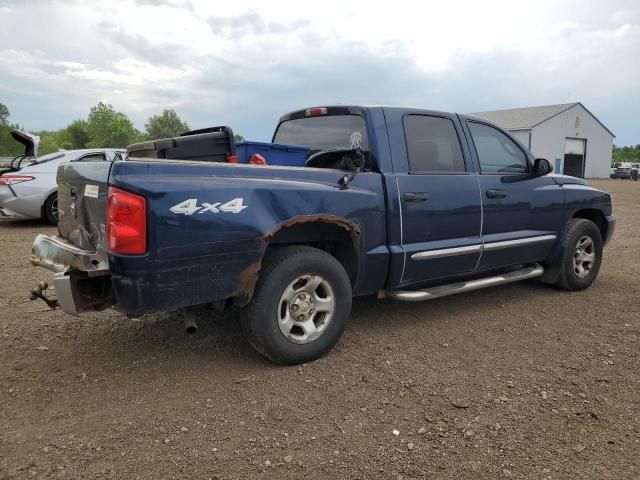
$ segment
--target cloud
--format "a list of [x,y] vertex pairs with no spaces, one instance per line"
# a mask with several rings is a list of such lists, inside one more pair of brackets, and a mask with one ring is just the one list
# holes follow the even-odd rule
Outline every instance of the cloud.
[[[332,0],[299,8],[277,2],[266,7],[256,0],[241,0],[225,5],[224,14],[213,2],[172,0],[115,0],[96,3],[41,2],[0,2],[9,12],[0,17],[0,101],[8,105],[14,119],[32,129],[59,128],[75,118],[86,116],[90,106],[103,99],[112,103],[142,127],[149,116],[172,107],[195,128],[225,123],[249,138],[267,140],[280,114],[311,105],[339,103],[393,104],[464,112],[543,104],[581,101],[618,135],[618,143],[640,143],[640,133],[634,121],[640,97],[637,81],[640,76],[637,48],[640,44],[640,17],[631,2],[620,0],[606,6],[581,7],[577,1],[558,4],[549,0],[540,0],[540,6],[514,5],[510,15],[519,17],[519,22],[503,22],[504,5],[493,0],[463,7],[446,4],[430,5],[428,12],[414,4],[411,16],[403,8],[379,9],[366,3],[345,3]],[[461,7],[470,14],[460,16]]]
[[255,11],[249,11],[239,15],[224,17],[226,16],[211,16],[207,18],[207,22],[214,34],[219,34],[226,36],[262,35],[275,34],[281,35],[293,32],[302,28],[309,24],[308,20],[299,20],[289,23],[283,23],[275,21],[267,21]]

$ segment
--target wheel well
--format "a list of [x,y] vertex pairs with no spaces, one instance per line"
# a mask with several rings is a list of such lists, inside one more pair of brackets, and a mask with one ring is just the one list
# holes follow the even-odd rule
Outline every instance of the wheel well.
[[607,238],[607,234],[608,224],[604,215],[600,210],[594,209],[584,209],[577,212],[573,215],[573,218],[580,218],[589,220],[596,224],[596,225],[600,231],[603,241]]
[[329,222],[317,221],[296,224],[282,228],[273,235],[269,237],[266,255],[270,249],[276,248],[287,245],[305,245],[320,249],[332,255],[342,264],[350,278],[352,286],[354,286],[358,276],[358,261],[356,236],[343,227]]

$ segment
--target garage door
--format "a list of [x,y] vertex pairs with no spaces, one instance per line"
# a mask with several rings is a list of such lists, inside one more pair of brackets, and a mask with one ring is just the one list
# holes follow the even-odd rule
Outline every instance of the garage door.
[[583,139],[566,138],[565,145],[565,154],[580,155],[584,155],[585,151],[585,140]]
[[585,164],[585,159],[586,141],[583,139],[565,138],[565,152],[563,166],[563,173],[567,175],[584,178]]

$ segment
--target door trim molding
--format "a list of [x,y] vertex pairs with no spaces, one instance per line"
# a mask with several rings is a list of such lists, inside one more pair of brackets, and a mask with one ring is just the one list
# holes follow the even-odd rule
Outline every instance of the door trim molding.
[[423,251],[412,254],[412,260],[422,260],[469,254],[472,253],[477,253],[482,251],[482,243],[473,245],[458,247],[434,250]]
[[411,259],[419,261],[424,260],[475,253],[487,251],[492,251],[510,248],[545,242],[555,241],[558,236],[551,234],[489,243],[470,245],[466,246],[417,252],[411,255]]
[[538,243],[554,241],[557,239],[557,236],[553,234],[545,235],[532,237],[503,241],[489,243],[485,243],[484,247],[484,251],[491,251],[504,249],[513,247],[520,246],[528,245]]

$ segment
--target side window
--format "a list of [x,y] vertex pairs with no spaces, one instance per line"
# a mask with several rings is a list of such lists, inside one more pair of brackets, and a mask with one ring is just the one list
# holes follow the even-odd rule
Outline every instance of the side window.
[[94,153],[83,156],[75,161],[85,162],[106,161],[106,158],[104,154],[100,153]]
[[465,164],[459,140],[453,122],[447,118],[413,114],[405,116],[403,120],[409,165],[409,172],[414,173],[458,173],[465,172]]
[[481,173],[524,173],[528,172],[529,168],[526,156],[522,150],[507,136],[498,130],[490,126],[474,122],[468,122],[468,124],[476,150],[481,168]]

